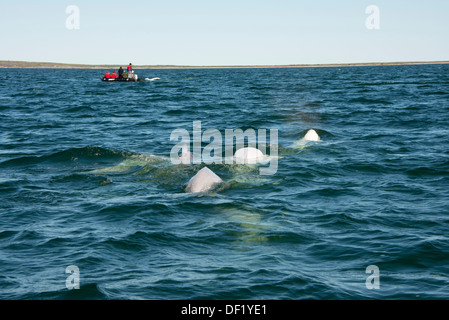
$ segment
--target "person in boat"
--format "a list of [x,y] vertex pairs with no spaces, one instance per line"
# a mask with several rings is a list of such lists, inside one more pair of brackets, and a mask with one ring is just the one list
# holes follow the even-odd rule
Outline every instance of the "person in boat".
[[123,69],[120,65],[120,67],[118,71],[118,77],[121,79],[123,76]]
[[128,74],[132,73],[133,69],[132,71],[132,65],[130,62],[127,68],[127,70]]

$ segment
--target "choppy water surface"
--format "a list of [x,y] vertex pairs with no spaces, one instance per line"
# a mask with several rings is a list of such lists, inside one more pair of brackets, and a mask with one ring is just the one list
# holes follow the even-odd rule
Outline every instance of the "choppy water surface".
[[[266,69],[138,70],[139,77],[160,77],[159,81],[131,83],[104,83],[100,81],[102,70],[2,70],[0,81],[0,299],[411,299],[449,299],[449,216],[449,65],[420,66]],[[278,129],[280,161],[275,175],[261,177],[255,167],[241,165],[212,164],[207,166],[224,180],[224,184],[207,193],[187,194],[182,186],[205,164],[175,165],[159,160],[168,157],[176,141],[169,141],[173,129],[193,130],[193,121],[201,121],[202,130],[216,129],[224,134],[225,129]],[[80,274],[80,289],[68,290],[66,266],[78,266]],[[298,149],[295,144],[312,127],[323,140]],[[379,289],[367,289],[368,265],[379,267]]]

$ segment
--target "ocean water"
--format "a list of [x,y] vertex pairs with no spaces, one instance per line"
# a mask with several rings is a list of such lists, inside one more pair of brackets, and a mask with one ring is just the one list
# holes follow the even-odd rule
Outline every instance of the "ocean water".
[[[449,64],[412,66],[341,67],[323,68],[135,70],[141,78],[160,77],[156,82],[106,83],[100,81],[102,70],[2,69],[0,80],[0,299],[432,299],[449,299]],[[258,165],[207,164],[225,182],[206,193],[185,193],[184,184],[206,164],[176,165],[166,161],[177,141],[169,140],[173,129],[185,129],[193,136],[193,121],[201,121],[201,130],[216,129],[224,135],[226,129],[278,129],[278,168],[274,175],[259,175]],[[320,135],[321,141],[301,146],[297,143],[312,127]]]

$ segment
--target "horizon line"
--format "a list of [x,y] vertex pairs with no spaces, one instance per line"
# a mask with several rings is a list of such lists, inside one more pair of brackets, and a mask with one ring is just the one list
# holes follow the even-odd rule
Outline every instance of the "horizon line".
[[[442,61],[407,61],[385,62],[366,62],[344,63],[329,63],[307,64],[283,64],[278,65],[274,64],[260,65],[181,65],[133,65],[133,68],[150,69],[208,69],[243,68],[284,68],[319,67],[337,67],[360,66],[383,66],[406,65],[416,65],[439,64],[449,64],[449,60],[444,60]],[[122,65],[120,64],[87,64],[69,63],[45,62],[6,60],[0,60],[0,68],[58,68],[65,69],[99,69],[116,68]],[[125,66],[128,64],[122,64]]]

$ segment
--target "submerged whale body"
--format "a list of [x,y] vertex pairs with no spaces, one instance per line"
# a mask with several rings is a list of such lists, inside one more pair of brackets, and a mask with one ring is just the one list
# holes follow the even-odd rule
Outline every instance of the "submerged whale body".
[[303,138],[303,140],[308,141],[321,141],[320,137],[319,136],[315,130],[311,129],[310,129]]
[[188,193],[194,193],[203,192],[209,190],[219,183],[222,183],[223,181],[221,178],[208,168],[205,167],[198,171],[196,175],[191,178],[187,184],[185,191]]
[[236,163],[255,164],[264,160],[264,155],[259,149],[252,147],[245,147],[247,148],[242,148],[236,151],[234,157],[236,161]]
[[191,163],[193,159],[193,154],[189,151],[185,151],[183,148],[182,153],[179,157],[178,155],[178,160],[180,160],[182,164],[189,164]]

